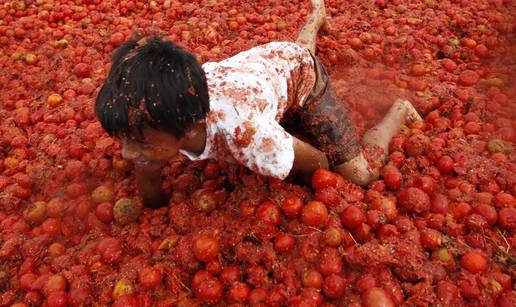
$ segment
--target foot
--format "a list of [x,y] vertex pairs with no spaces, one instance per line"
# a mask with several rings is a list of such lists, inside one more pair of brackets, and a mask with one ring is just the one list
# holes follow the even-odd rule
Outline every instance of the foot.
[[327,32],[326,33],[330,31],[330,27],[327,16],[325,7],[325,3],[324,0],[311,0],[312,5],[313,9],[312,14],[314,15],[316,23],[320,25],[320,31],[325,32]]
[[409,124],[416,121],[421,121],[423,120],[413,105],[407,100],[401,99],[397,99],[399,100],[396,100],[395,104],[398,104],[403,107],[406,111],[406,116],[405,120],[407,124]]

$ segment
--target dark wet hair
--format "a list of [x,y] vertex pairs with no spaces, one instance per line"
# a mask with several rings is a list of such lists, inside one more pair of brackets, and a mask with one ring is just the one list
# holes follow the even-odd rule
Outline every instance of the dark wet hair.
[[165,41],[157,37],[144,38],[140,37],[135,37],[118,48],[113,55],[111,69],[104,84],[100,90],[95,103],[95,112],[104,129],[112,136],[120,137],[143,138],[143,128],[146,126],[167,131],[179,139],[198,121],[204,119],[209,111],[209,99],[206,79],[204,71],[195,56],[170,41]]

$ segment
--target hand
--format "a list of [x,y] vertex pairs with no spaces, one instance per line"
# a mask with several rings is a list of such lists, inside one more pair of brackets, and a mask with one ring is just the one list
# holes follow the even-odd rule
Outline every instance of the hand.
[[319,168],[329,169],[329,163],[325,153],[317,149],[311,145],[298,139],[293,136],[294,142],[294,147],[295,157],[294,161],[293,170],[302,173],[311,173]]
[[166,205],[168,201],[168,198],[161,187],[161,168],[163,165],[163,163],[157,162],[150,162],[145,164],[135,165],[135,173],[136,179],[140,194],[146,207],[157,208]]

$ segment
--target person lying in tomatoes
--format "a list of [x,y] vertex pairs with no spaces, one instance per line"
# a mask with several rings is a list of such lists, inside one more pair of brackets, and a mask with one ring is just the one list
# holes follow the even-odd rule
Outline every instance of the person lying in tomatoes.
[[[140,193],[146,205],[154,207],[163,204],[166,198],[159,183],[161,167],[180,151],[192,160],[215,159],[242,164],[258,174],[284,179],[292,172],[309,174],[319,168],[331,169],[356,184],[365,185],[379,177],[380,163],[369,163],[363,154],[362,145],[379,147],[386,153],[391,138],[398,133],[401,125],[406,122],[421,119],[412,105],[407,100],[397,100],[380,123],[365,134],[360,143],[347,111],[335,94],[325,68],[315,56],[317,32],[326,25],[326,14],[323,0],[312,0],[313,9],[295,42],[273,42],[252,48],[220,62],[208,62],[201,66],[195,56],[173,43],[156,37],[137,37],[125,43],[114,52],[111,69],[96,99],[95,112],[102,126],[110,135],[116,137],[122,144],[122,158],[133,161]],[[293,126],[301,139],[288,132]]]

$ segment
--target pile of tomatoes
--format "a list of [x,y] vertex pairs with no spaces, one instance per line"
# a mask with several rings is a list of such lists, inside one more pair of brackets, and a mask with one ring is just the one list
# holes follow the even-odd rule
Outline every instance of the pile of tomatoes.
[[391,142],[387,161],[378,180],[365,187],[354,186],[335,173],[320,169],[313,174],[310,185],[296,179],[281,181],[259,176],[239,166],[215,161],[189,161],[185,156],[178,156],[163,169],[163,187],[170,195],[169,206],[154,210],[141,207],[130,163],[120,157],[120,145],[105,133],[92,112],[95,95],[109,70],[111,53],[134,34],[165,36],[195,53],[201,62],[221,60],[243,50],[270,41],[293,40],[311,9],[309,1],[161,0],[23,0],[2,2],[0,11],[0,306],[245,306],[495,306],[516,306],[514,285],[516,257],[516,157],[513,145],[516,140],[516,78],[515,3],[509,0],[326,1],[331,29],[318,37],[318,56],[329,69],[335,90],[348,107],[360,134],[381,118],[395,99],[401,96],[412,101],[425,120],[406,125]]

